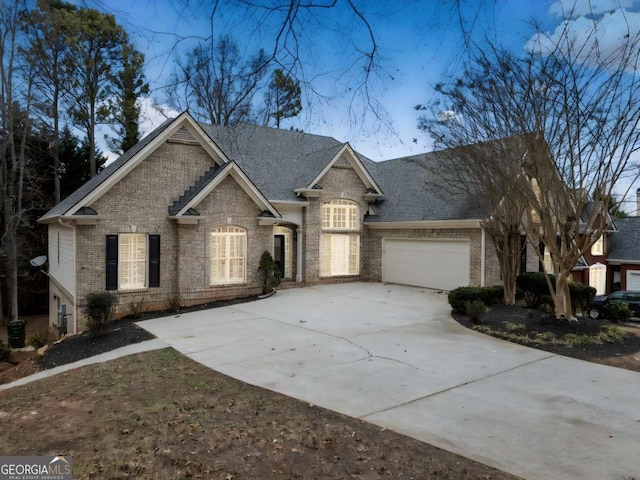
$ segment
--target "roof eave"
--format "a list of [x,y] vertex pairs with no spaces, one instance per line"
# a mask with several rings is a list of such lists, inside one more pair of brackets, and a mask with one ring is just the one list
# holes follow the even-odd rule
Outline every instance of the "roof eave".
[[366,221],[363,223],[372,229],[390,229],[407,228],[412,229],[416,228],[433,229],[456,229],[477,228],[481,228],[482,221],[478,219],[455,219],[451,220],[431,220],[409,221],[379,221],[370,222]]

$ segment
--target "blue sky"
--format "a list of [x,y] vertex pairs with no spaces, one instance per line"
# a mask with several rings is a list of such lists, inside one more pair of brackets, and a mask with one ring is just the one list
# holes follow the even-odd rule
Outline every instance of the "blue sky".
[[[366,30],[355,21],[344,0],[339,0],[337,8],[320,10],[308,18],[299,35],[302,61],[297,72],[312,80],[316,93],[306,92],[302,115],[286,122],[285,127],[294,126],[307,132],[328,135],[349,143],[374,161],[420,153],[431,149],[429,139],[417,129],[418,113],[412,107],[429,102],[433,92],[433,86],[447,74],[459,71],[463,64],[464,42],[463,29],[477,42],[486,38],[503,43],[514,49],[524,49],[533,34],[531,23],[534,19],[550,37],[566,22],[578,32],[590,18],[596,17],[607,27],[603,42],[616,38],[617,25],[626,22],[640,30],[640,0],[458,0],[433,0],[355,1],[371,23],[378,48],[378,69],[369,84],[369,96],[382,107],[378,116],[364,109],[363,97],[355,88],[362,79],[363,62],[358,63],[357,51],[370,47]],[[110,12],[125,27],[147,59],[147,76],[152,88],[153,101],[165,104],[162,89],[172,71],[175,58],[213,30],[217,33],[230,32],[249,54],[260,47],[271,49],[276,20],[263,14],[250,17],[238,8],[221,9],[211,22],[211,2],[203,0],[74,0],[74,3]],[[147,119],[142,127],[147,131],[164,119],[151,109],[145,108]]]

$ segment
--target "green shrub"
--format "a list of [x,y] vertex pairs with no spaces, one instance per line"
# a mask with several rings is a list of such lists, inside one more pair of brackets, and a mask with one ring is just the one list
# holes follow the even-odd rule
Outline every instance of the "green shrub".
[[[516,278],[516,284],[518,289],[523,292],[524,299],[528,308],[537,308],[540,304],[540,297],[546,295],[550,295],[549,287],[543,272],[527,272],[520,275]],[[552,285],[555,281],[555,277],[549,274]]]
[[86,324],[92,337],[96,338],[105,334],[114,312],[116,303],[116,297],[112,294],[108,292],[92,292],[87,295],[86,299],[85,312],[87,316],[87,320]]
[[575,315],[578,309],[582,312],[586,312],[593,299],[596,294],[596,290],[595,288],[585,284],[573,283],[569,283],[569,288],[573,311]]
[[465,313],[465,304],[468,302],[481,301],[484,305],[498,303],[494,300],[498,297],[498,291],[500,296],[500,302],[503,298],[502,287],[459,287],[449,292],[448,297],[449,303],[454,310]]
[[553,313],[555,310],[555,304],[551,295],[541,295],[538,300],[539,308],[546,312],[547,313]]
[[0,340],[0,361],[7,361],[10,359],[11,351],[10,347],[6,344]]
[[500,304],[504,302],[504,287],[500,286],[495,286],[491,287],[484,287],[485,293],[485,304],[490,305]]
[[477,300],[465,302],[464,309],[465,314],[471,319],[473,323],[477,324],[481,323],[482,317],[487,313],[488,309],[483,301],[478,299]]
[[276,263],[268,251],[264,251],[261,256],[259,266],[259,271],[264,275],[264,288],[263,293],[269,293],[275,289],[281,282],[281,273]]
[[614,302],[605,305],[603,309],[605,318],[613,322],[622,322],[628,320],[633,314],[629,308],[627,304],[622,303],[618,302]]

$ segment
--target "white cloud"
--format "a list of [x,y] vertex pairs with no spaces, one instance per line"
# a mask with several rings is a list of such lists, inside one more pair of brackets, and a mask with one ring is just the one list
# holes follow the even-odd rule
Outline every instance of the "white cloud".
[[[607,10],[603,7],[619,3],[611,0],[594,1],[592,9],[585,12],[584,3],[588,4],[589,0],[579,0],[575,13],[580,11],[582,15],[574,15],[570,18],[566,18],[557,26],[553,32],[541,33],[534,35],[525,46],[529,49],[543,52],[551,51],[558,46],[563,46],[573,48],[582,50],[580,55],[584,61],[588,63],[588,56],[595,53],[592,47],[597,48],[597,52],[601,58],[606,58],[618,52],[623,44],[636,36],[640,30],[640,11],[631,11],[619,8]],[[620,1],[620,4],[626,5],[632,3],[637,6],[640,2],[626,2]],[[596,6],[598,10],[598,15],[592,15],[589,13],[596,13]],[[556,5],[569,2],[557,2]]]
[[554,16],[565,18],[574,18],[584,16],[599,15],[608,12],[612,12],[621,9],[628,10],[638,6],[638,0],[556,0],[549,8],[548,13]]

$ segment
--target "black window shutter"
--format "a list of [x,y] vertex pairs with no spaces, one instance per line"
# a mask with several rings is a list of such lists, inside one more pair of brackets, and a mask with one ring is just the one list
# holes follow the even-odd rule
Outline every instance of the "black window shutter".
[[160,235],[149,235],[149,287],[160,287]]
[[118,235],[106,235],[106,290],[117,290],[118,286]]

